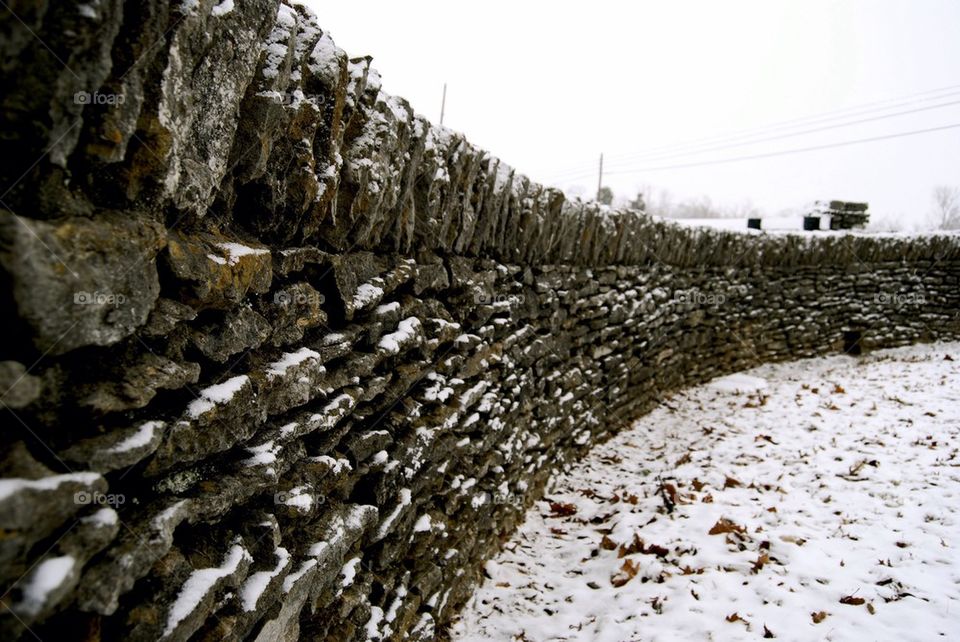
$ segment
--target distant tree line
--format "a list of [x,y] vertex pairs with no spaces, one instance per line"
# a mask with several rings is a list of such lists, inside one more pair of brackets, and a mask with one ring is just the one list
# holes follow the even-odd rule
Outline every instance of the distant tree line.
[[[676,201],[667,190],[658,190],[650,186],[643,187],[632,197],[617,196],[609,186],[602,186],[598,193],[598,201],[605,205],[632,209],[667,218],[687,219],[742,218],[759,217],[762,213],[748,200],[736,205],[721,206],[713,203],[706,195]],[[927,227],[944,230],[960,230],[960,187],[941,185],[933,189],[933,221],[927,223]],[[870,226],[875,231],[899,231],[907,228],[903,221],[885,219]],[[777,214],[807,214],[801,207]],[[583,188],[577,187],[570,190],[571,195],[580,196],[584,193]]]

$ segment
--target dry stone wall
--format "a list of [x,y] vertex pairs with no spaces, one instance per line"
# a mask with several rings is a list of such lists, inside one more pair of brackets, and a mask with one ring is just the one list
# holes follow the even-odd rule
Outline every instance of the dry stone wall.
[[0,627],[3,639],[114,640],[426,640],[438,637],[482,576],[481,564],[497,550],[555,470],[683,386],[768,361],[832,353],[856,343],[866,348],[960,336],[960,246],[956,237],[776,236],[689,229],[572,200],[534,183],[449,130],[432,126],[400,99],[384,95],[368,58],[347,58],[303,7],[276,1],[11,2],[1,15],[0,260],[4,282],[0,459]]

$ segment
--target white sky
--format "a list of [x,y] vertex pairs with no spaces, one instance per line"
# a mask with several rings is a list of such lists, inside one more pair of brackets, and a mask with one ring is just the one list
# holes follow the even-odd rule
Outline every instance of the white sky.
[[[581,185],[589,196],[595,192],[597,155],[605,153],[608,184],[618,196],[632,196],[642,185],[669,190],[675,200],[706,195],[717,205],[732,206],[749,200],[766,215],[829,198],[869,201],[875,218],[902,218],[908,227],[922,225],[932,211],[932,188],[939,184],[960,185],[960,128],[834,149],[702,167],[653,171],[652,167],[787,150],[960,123],[960,104],[792,137],[691,155],[654,158],[649,150],[677,144],[767,127],[766,137],[960,100],[960,1],[946,0],[830,2],[710,1],[632,2],[606,0],[588,2],[493,0],[468,4],[427,0],[343,2],[303,1],[317,11],[321,25],[350,56],[372,55],[386,91],[407,98],[416,110],[438,123],[443,82],[449,83],[445,124],[535,179],[565,188]],[[769,125],[880,101],[887,111],[859,111],[842,118],[771,132]],[[951,90],[915,97],[918,93],[952,86]]]

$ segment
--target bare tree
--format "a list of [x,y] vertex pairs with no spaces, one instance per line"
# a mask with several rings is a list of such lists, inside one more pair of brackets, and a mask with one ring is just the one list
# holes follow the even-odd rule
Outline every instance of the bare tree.
[[603,185],[598,192],[598,200],[601,204],[608,205],[612,205],[614,198],[614,194],[611,188]]
[[936,223],[939,229],[947,230],[960,229],[960,187],[941,185],[934,188],[934,196]]

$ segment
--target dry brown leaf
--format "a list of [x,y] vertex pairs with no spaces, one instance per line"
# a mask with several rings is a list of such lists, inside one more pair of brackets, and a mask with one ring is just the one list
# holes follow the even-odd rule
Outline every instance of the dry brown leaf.
[[577,512],[577,508],[573,503],[554,502],[550,502],[550,508],[552,512],[552,516],[569,516],[573,515]]
[[811,617],[814,623],[817,624],[821,623],[829,614],[823,610],[818,612],[812,612]]
[[611,578],[611,583],[613,586],[618,588],[623,586],[636,576],[639,571],[639,567],[636,566],[632,560],[628,558],[624,562],[620,569],[620,571]]
[[765,564],[769,562],[769,556],[765,553],[759,555],[757,559],[753,564],[752,568],[752,572],[759,573],[762,569]]
[[743,485],[739,481],[734,478],[727,476],[725,480],[723,488],[726,489],[736,487]]
[[666,557],[669,553],[669,549],[655,544],[647,546],[644,542],[638,535],[634,534],[634,538],[630,545],[621,545],[618,556],[622,558],[628,555],[638,553],[651,555],[655,555],[659,557]]
[[726,518],[720,518],[713,527],[709,530],[708,534],[713,535],[728,533],[746,533],[746,528]]
[[660,489],[662,493],[666,494],[666,495],[672,503],[677,504],[681,503],[676,488],[673,484],[667,483],[662,484]]
[[845,596],[840,599],[840,604],[853,605],[863,605],[867,601],[863,598],[854,596]]
[[617,548],[617,544],[611,539],[608,536],[604,535],[600,543],[600,547],[605,550],[614,550]]

